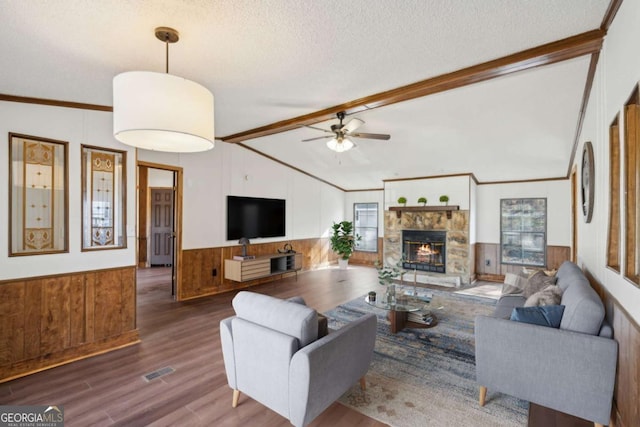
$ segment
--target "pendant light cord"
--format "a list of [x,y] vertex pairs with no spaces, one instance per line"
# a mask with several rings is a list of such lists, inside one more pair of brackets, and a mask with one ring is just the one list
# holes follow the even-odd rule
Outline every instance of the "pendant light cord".
[[166,74],[169,74],[169,44],[168,37],[165,41],[166,51]]

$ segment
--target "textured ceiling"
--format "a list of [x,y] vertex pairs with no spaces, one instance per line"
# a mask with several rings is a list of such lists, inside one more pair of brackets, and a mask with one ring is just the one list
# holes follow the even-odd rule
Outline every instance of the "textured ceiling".
[[[111,105],[112,78],[120,72],[134,70],[164,71],[164,46],[154,38],[153,28],[166,25],[179,29],[181,41],[170,48],[170,72],[196,81],[210,88],[216,96],[216,135],[223,136],[275,122],[432,77],[598,28],[609,4],[609,0],[458,0],[366,0],[144,1],[61,0],[55,2],[4,0],[0,19],[1,53],[0,93],[98,104]],[[347,189],[379,187],[385,178],[473,171],[480,180],[537,178],[566,174],[588,66],[586,57],[372,111],[357,115],[367,122],[360,131],[392,133],[390,142],[363,141],[355,151],[338,157],[324,147],[323,141],[300,144],[300,139],[318,135],[306,128],[251,141],[246,144]],[[505,161],[502,169],[481,164],[498,156]],[[524,156],[531,162],[519,167],[511,166]],[[414,152],[400,161],[395,156]],[[436,139],[442,141],[438,148],[431,146]]]
[[[590,58],[583,57],[573,60],[418,99],[353,115],[366,121],[357,131],[392,134],[389,141],[354,139],[358,147],[343,153],[330,152],[325,146],[326,140],[304,142],[300,140],[324,135],[319,131],[306,128],[247,141],[247,145],[347,189],[381,188],[383,179],[405,178],[473,172],[480,181],[516,180],[566,176],[582,95]],[[333,120],[316,126],[326,128],[338,120]]]

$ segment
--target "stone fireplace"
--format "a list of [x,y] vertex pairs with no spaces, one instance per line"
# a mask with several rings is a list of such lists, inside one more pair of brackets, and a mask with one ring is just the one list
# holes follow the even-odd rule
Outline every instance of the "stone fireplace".
[[474,259],[469,240],[469,210],[460,210],[451,212],[451,218],[447,218],[446,211],[402,211],[399,218],[396,211],[385,211],[384,251],[383,260],[385,265],[396,265],[404,257],[407,261],[402,264],[406,273],[403,280],[410,282],[426,283],[452,287],[470,283],[472,268]]

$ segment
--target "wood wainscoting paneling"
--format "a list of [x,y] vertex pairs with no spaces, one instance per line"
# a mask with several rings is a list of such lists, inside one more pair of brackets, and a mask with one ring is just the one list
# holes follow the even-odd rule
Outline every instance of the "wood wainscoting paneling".
[[135,266],[103,270],[24,279],[9,280],[0,282],[0,383],[35,372],[139,342],[136,326],[136,275]]
[[349,264],[350,263],[357,265],[375,266],[377,263],[382,264],[383,244],[383,238],[379,236],[378,243],[377,252],[372,252],[354,251],[352,255],[349,260]]
[[[233,246],[182,250],[182,277],[177,299],[184,300],[217,294],[237,289],[244,288],[271,281],[281,277],[279,276],[268,277],[240,283],[229,280],[224,278],[224,261],[242,253],[242,246],[237,245]],[[280,250],[283,250],[286,243],[290,243],[295,251],[303,254],[303,271],[329,264],[327,239],[312,238],[299,240],[254,244],[247,245],[247,254],[257,256],[276,253]]]
[[[505,273],[512,273],[516,274],[521,271],[522,265],[500,264],[500,244],[492,243],[475,243],[475,264],[476,274],[479,279],[503,282]],[[547,246],[547,269],[556,269],[566,260],[570,260],[571,254],[571,249],[567,246]]]
[[614,393],[614,407],[612,413],[611,427],[631,427],[640,425],[640,408],[638,404],[640,400],[640,327],[619,303],[590,272],[583,267],[585,274],[604,302],[607,313],[607,318],[614,329],[614,338],[618,344],[618,360]]
[[[177,299],[184,300],[206,296],[249,287],[278,279],[282,276],[273,276],[240,283],[224,279],[224,260],[241,254],[243,248],[239,245],[233,246],[182,250],[182,276]],[[329,239],[325,238],[310,238],[297,240],[255,244],[250,244],[247,248],[248,254],[258,256],[276,253],[284,248],[285,243],[290,243],[295,251],[303,255],[302,270],[311,270],[337,263],[337,256],[331,251]],[[382,260],[382,238],[379,238],[378,253],[354,252],[350,260],[353,264],[373,266],[376,260]],[[285,273],[290,275],[294,273]]]

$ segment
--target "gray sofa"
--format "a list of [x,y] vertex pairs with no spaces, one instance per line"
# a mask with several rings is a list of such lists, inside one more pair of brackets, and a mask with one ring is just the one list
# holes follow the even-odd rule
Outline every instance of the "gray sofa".
[[508,320],[513,308],[524,305],[524,296],[505,295],[498,302],[493,316],[477,316],[475,320],[476,372],[477,381],[480,386],[480,406],[484,405],[488,390],[506,394],[591,421],[596,425],[608,425],[610,418],[617,359],[617,343],[612,338],[612,329],[605,319],[605,310],[602,302],[579,267],[568,261],[562,264],[557,273],[557,284],[563,291],[561,305],[565,306],[559,329]]
[[364,378],[372,359],[375,341],[377,320],[375,314],[368,314],[323,337],[318,338],[319,323],[316,311],[306,306],[301,298],[285,300],[250,292],[238,292],[232,303],[237,315],[220,321],[220,332],[224,362],[229,386],[233,389],[232,407],[237,407],[240,391],[288,419],[294,426],[304,426],[308,424],[359,380],[364,389]]

